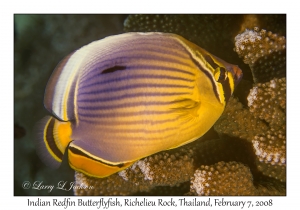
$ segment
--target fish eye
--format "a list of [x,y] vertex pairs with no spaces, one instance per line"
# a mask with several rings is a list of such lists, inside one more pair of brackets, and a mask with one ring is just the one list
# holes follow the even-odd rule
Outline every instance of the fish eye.
[[216,67],[215,75],[214,75],[217,82],[221,82],[221,83],[225,81],[227,77],[227,73],[224,67],[218,67],[217,69]]
[[215,63],[213,59],[210,55],[206,54],[207,55],[204,55],[205,60],[215,69],[215,78],[217,82],[221,82],[221,83],[226,80],[227,76],[227,73],[224,67],[220,67],[217,63]]

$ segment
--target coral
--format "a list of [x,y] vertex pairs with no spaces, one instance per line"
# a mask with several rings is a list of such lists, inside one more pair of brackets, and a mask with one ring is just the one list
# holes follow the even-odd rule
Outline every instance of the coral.
[[275,78],[269,82],[256,84],[250,92],[248,99],[248,104],[250,112],[255,116],[264,121],[269,125],[269,130],[263,133],[257,133],[252,140],[254,149],[259,161],[258,166],[263,173],[268,176],[273,177],[282,181],[286,181],[286,78],[277,79]]
[[[273,105],[269,105],[267,110],[261,113],[255,112],[253,113],[249,110],[243,107],[243,105],[236,100],[238,99],[231,98],[223,114],[219,119],[214,126],[215,130],[219,133],[221,137],[224,135],[233,136],[245,141],[251,142],[256,157],[255,161],[257,165],[257,169],[265,175],[278,179],[284,182],[286,178],[286,145],[285,115],[283,119],[280,115],[275,114],[270,116],[280,116],[280,118],[271,119],[273,120],[268,123],[263,119],[269,119],[269,113],[276,113],[277,107]],[[253,96],[249,97],[252,105],[257,103]],[[279,99],[275,97],[274,100]],[[268,98],[268,94],[267,96],[264,98]],[[285,114],[285,111],[281,112]],[[278,126],[279,123],[282,126]]]
[[[232,161],[233,162],[224,162],[222,161],[215,164],[209,166],[207,165],[201,165],[201,167],[195,171],[194,175],[191,179],[190,190],[190,195],[202,195],[211,196],[230,195],[234,196],[243,195],[285,195],[285,190],[281,185],[276,183],[271,185],[264,183],[264,185],[259,184],[255,185],[253,181],[253,177],[250,168],[245,165],[244,164]],[[237,182],[237,177],[239,178]]]
[[271,31],[275,31],[279,34],[285,36],[286,34],[286,15],[278,14],[261,15],[259,14],[244,14],[244,19],[240,27],[240,29],[238,33],[245,31],[245,29],[250,29],[254,27],[262,28],[267,29]]
[[243,33],[239,34],[235,37],[235,46],[234,50],[238,53],[239,57],[243,58],[244,63],[249,64],[253,75],[254,82],[266,82],[275,77],[278,78],[285,77],[286,73],[285,69],[286,61],[286,40],[284,36],[279,36],[279,35],[263,29],[259,31],[259,27],[255,27],[254,30],[250,30],[246,29]]
[[257,117],[251,114],[249,110],[244,108],[242,104],[239,102],[237,98],[231,97],[222,115],[219,119],[214,126],[215,129],[220,135],[225,134],[237,137],[251,141],[257,133],[263,133],[268,130],[268,126],[262,121]]
[[[245,139],[252,142],[255,152],[260,162],[264,162],[273,165],[285,165],[286,159],[286,121],[285,117],[286,97],[285,93],[286,91],[285,77],[281,79],[274,79],[267,83],[258,83],[252,88],[247,98],[249,109],[244,108],[242,104],[235,98],[231,98],[223,114],[214,126],[215,130],[221,135],[225,134]],[[284,180],[283,176],[279,176]]]
[[[282,182],[286,182],[286,80],[284,76],[286,71],[285,64],[285,38],[271,33],[264,30],[259,31],[256,27],[255,31],[247,30],[243,33],[236,36],[236,51],[243,58],[245,63],[249,64],[253,74],[255,83],[247,96],[248,103],[248,107],[244,108],[236,99],[231,99],[223,114],[213,128],[222,136],[224,134],[241,138],[251,142],[255,153],[257,157],[255,161],[258,169],[261,173],[267,176],[272,177]],[[274,57],[276,53],[282,57]],[[267,71],[259,71],[259,67]],[[270,62],[271,57],[275,62]],[[258,82],[267,80],[267,82]],[[258,53],[263,50],[262,54]],[[268,75],[266,72],[270,72]]]
[[249,94],[247,98],[248,102],[248,106],[251,113],[256,117],[267,122],[272,128],[281,129],[279,128],[285,127],[286,119],[285,115],[286,111],[286,78],[276,79],[276,78],[266,83],[259,83],[255,84],[253,88],[251,89]]
[[277,164],[278,165],[284,165],[286,162],[286,140],[285,133],[281,130],[278,131],[272,128],[269,132],[268,130],[266,134],[260,134],[256,135],[252,141],[255,152],[261,162],[270,163],[273,165]]
[[[191,184],[190,188],[191,192],[197,195],[205,195],[209,196],[218,195],[218,196],[225,195],[255,195],[256,189],[253,184],[253,178],[251,172],[249,168],[240,163],[234,162],[228,162],[226,163],[222,161],[210,166],[206,166],[202,165],[201,168],[196,170],[191,180]],[[236,177],[241,177],[237,183]]]
[[[78,172],[75,173],[75,178],[76,184],[74,190],[75,195],[184,195],[194,195],[201,185],[210,184],[198,194],[208,195],[285,195],[285,190],[282,184],[273,178],[265,178],[259,170],[255,162],[256,157],[253,150],[251,143],[235,138],[222,138],[224,139],[206,140],[200,140],[176,149],[161,152],[143,159],[137,162],[129,168],[118,173],[102,179],[90,177]],[[212,178],[203,177],[210,182],[201,182],[201,177],[206,174]],[[92,186],[93,189],[85,189],[81,186]],[[210,174],[211,167],[215,172]],[[190,190],[190,185],[194,186]]]
[[[193,161],[192,156],[194,152],[190,147],[186,147],[180,148],[176,150],[164,151],[143,159],[136,162],[130,167],[118,173],[102,179],[89,177],[79,172],[75,173],[76,186],[79,188],[74,191],[75,195],[131,195],[140,192],[148,192],[159,186],[166,186],[175,187],[184,182],[188,182],[194,171]],[[79,189],[80,185],[94,186],[93,190]],[[170,190],[169,194],[173,192]]]

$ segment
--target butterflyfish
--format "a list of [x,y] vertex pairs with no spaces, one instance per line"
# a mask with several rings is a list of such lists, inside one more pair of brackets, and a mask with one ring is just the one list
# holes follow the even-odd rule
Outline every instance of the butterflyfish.
[[137,160],[161,151],[175,148],[194,141],[206,133],[213,125],[221,115],[228,100],[242,77],[242,71],[238,66],[230,64],[213,55],[191,42],[178,35],[167,33],[150,32],[152,33],[126,33],[107,37],[101,40],[95,41],[73,52],[62,60],[56,67],[47,84],[44,97],[44,106],[51,114],[37,123],[35,140],[39,157],[49,166],[57,169],[62,161],[64,153],[68,150],[68,160],[71,168],[93,177],[105,177],[129,167]]

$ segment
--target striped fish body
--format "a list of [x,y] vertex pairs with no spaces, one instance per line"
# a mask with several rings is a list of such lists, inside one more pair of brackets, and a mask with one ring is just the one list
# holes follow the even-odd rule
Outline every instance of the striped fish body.
[[108,37],[85,46],[67,56],[57,67],[53,73],[47,85],[44,102],[45,106],[55,117],[46,117],[37,124],[37,134],[36,141],[40,156],[49,166],[58,167],[61,161],[66,148],[68,148],[68,156],[71,167],[88,175],[98,177],[104,177],[128,167],[137,160],[160,151],[178,147],[197,139],[207,132],[221,115],[228,100],[242,75],[241,70],[236,66],[228,63],[212,55],[203,49],[177,35],[160,33],[127,33]]

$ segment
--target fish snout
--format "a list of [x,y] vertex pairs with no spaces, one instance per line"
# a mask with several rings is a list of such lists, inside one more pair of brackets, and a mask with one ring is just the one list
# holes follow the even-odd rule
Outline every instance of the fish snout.
[[243,76],[243,72],[242,71],[237,65],[233,65],[232,67],[232,71],[231,71],[233,75],[235,86],[236,87],[239,83],[241,80]]

